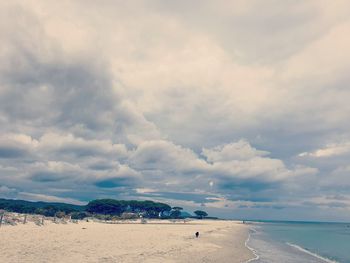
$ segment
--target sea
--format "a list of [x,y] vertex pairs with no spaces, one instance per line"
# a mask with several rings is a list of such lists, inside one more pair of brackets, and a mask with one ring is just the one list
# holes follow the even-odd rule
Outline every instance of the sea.
[[246,222],[250,227],[250,233],[245,245],[255,253],[255,258],[247,262],[253,263],[338,263],[350,263],[350,223],[327,223],[305,222]]

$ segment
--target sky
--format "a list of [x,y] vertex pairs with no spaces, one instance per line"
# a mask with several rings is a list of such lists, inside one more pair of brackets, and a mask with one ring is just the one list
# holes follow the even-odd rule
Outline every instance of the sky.
[[349,1],[299,0],[172,1],[168,0],[94,1],[0,1],[0,198],[66,202],[80,204],[99,198],[153,200],[184,207],[188,211],[199,209],[207,211],[212,215],[229,218],[296,220],[350,221],[350,89],[349,85],[350,55],[350,5]]

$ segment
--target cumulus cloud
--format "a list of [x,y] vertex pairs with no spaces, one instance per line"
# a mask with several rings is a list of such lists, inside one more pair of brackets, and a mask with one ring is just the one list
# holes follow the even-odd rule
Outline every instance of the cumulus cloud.
[[233,143],[222,146],[216,147],[212,149],[203,149],[202,154],[206,157],[209,162],[223,162],[233,160],[247,160],[256,157],[265,156],[269,154],[268,152],[264,151],[260,151],[252,147],[246,140],[241,140],[236,143]]
[[[45,30],[44,25],[39,22],[34,12],[15,5],[3,10],[4,22],[1,28],[1,37],[4,48],[1,53],[2,61],[0,75],[1,91],[0,104],[4,129],[9,121],[16,121],[13,125],[22,130],[27,130],[32,134],[38,136],[51,127],[88,137],[105,136],[111,137],[115,140],[126,141],[130,138],[155,137],[159,135],[155,127],[133,108],[133,104],[123,99],[117,92],[121,85],[117,77],[112,76],[107,64],[102,58],[94,57],[83,57],[79,54],[68,56],[59,45]],[[11,23],[7,19],[11,13],[20,18]],[[42,129],[29,130],[34,125]],[[94,63],[89,63],[89,59],[93,59]]]
[[84,185],[88,188],[93,187],[107,188],[126,187],[131,188],[140,177],[138,172],[121,163],[127,157],[128,153],[125,144],[115,144],[111,141],[105,140],[85,139],[69,134],[48,133],[35,140],[28,135],[18,134],[7,134],[4,140],[15,142],[26,150],[22,156],[17,156],[13,160],[9,160],[7,155],[0,158],[2,165],[0,170],[2,175],[3,181],[12,186],[18,188],[18,192],[29,191],[41,191],[34,194],[41,194],[42,189],[46,187],[54,187],[55,191],[60,188],[65,190],[62,194],[73,191],[78,187]]
[[36,146],[37,144],[38,143],[29,136],[22,134],[5,134],[0,136],[0,158],[7,158],[5,159],[18,158],[25,157],[30,154],[31,148]]
[[42,151],[50,152],[56,154],[69,155],[73,155],[77,157],[107,155],[114,156],[118,159],[124,159],[128,154],[128,150],[124,144],[116,144],[109,140],[98,140],[94,139],[88,140],[80,137],[76,137],[71,134],[65,134],[47,133],[42,136],[39,141],[39,146]]
[[[348,81],[349,61],[349,5],[347,1],[299,1],[295,2],[223,1],[212,1],[155,1],[107,1],[103,3],[80,1],[14,1],[0,3],[0,162],[1,194],[13,197],[81,202],[97,197],[156,198],[190,206],[204,205],[210,209],[258,211],[265,208],[278,214],[279,207],[310,216],[302,207],[311,208],[307,203],[324,208],[317,198],[333,195],[339,191],[345,196],[349,193],[342,185],[348,185],[349,124],[347,120],[350,113]],[[328,209],[340,205],[335,196]]]
[[13,196],[14,193],[16,193],[16,189],[12,188],[10,188],[6,186],[1,185],[0,188],[0,195],[1,197],[6,196],[4,197]]
[[139,169],[154,170],[158,169],[171,172],[181,171],[183,172],[195,170],[199,170],[207,166],[206,161],[198,159],[198,156],[194,152],[189,149],[180,146],[168,141],[162,141],[147,141],[141,144],[131,153],[130,160],[134,167]]
[[348,165],[344,165],[337,167],[332,171],[327,174],[320,183],[321,187],[322,187],[329,193],[333,189],[337,189],[337,194],[348,194],[348,189],[350,185],[349,174],[350,176],[350,166]]
[[205,197],[225,195],[225,200],[262,200],[271,199],[268,195],[281,189],[288,182],[307,176],[313,176],[318,173],[317,169],[300,165],[288,168],[285,163],[281,160],[268,157],[268,152],[255,149],[245,139],[237,142],[202,150],[202,156],[190,150],[166,141],[153,141],[142,144],[131,153],[127,162],[132,168],[141,172],[144,176],[143,186],[153,190],[140,192],[141,194],[158,198],[172,197],[176,199],[182,199],[189,192],[195,195],[192,200],[196,200],[202,204],[210,201]]
[[299,154],[300,157],[308,156],[318,158],[327,157],[331,157],[339,155],[343,155],[349,153],[350,151],[350,143],[348,142],[344,142],[346,143],[334,144],[330,144],[323,148],[316,150],[312,152],[304,152]]
[[228,175],[234,178],[254,178],[261,181],[267,180],[270,181],[279,181],[297,175],[301,175],[315,172],[314,169],[306,167],[296,167],[293,169],[288,169],[282,160],[268,157],[270,153],[266,151],[257,150],[244,140],[237,141],[238,142],[216,147],[212,149],[203,149],[202,154],[206,157],[208,161],[212,163],[212,167],[218,170],[214,172],[221,175]]
[[79,205],[84,205],[85,203],[75,199],[71,198],[61,198],[56,196],[52,196],[43,194],[36,194],[24,192],[20,192],[18,195],[19,198],[22,198],[26,200],[35,201],[57,202],[69,203]]

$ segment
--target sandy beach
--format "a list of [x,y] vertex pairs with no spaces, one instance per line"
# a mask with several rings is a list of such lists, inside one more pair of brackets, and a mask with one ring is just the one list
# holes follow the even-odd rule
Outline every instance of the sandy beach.
[[[245,247],[245,242],[248,236],[248,227],[239,222],[227,221],[196,220],[184,223],[180,221],[175,223],[163,220],[153,220],[145,224],[133,223],[111,224],[96,222],[85,222],[62,224],[55,224],[47,221],[44,226],[38,226],[33,223],[21,224],[14,226],[1,226],[0,231],[0,262],[38,262],[94,262],[105,263],[120,262],[189,262],[193,263],[200,262],[229,262],[233,263],[244,262],[254,257],[250,250]],[[193,237],[196,231],[200,232],[200,238]]]

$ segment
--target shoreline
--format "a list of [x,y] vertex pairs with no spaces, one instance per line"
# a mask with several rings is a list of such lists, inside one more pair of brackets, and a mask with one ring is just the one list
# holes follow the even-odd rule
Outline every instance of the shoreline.
[[329,259],[318,254],[308,250],[298,245],[287,242],[286,244],[306,254],[321,260],[324,262],[329,263],[338,263],[340,262],[330,259]]
[[[215,250],[210,251],[206,250],[207,251],[202,250],[200,256],[196,255],[192,255],[191,263],[196,263],[208,262],[223,263],[244,263],[255,258],[255,256],[250,249],[246,247],[245,242],[249,236],[249,227],[243,224],[239,221],[227,221],[233,224],[230,226],[215,230],[215,234],[211,232],[203,241],[211,244],[216,246]],[[187,263],[189,259],[179,262]]]
[[[300,260],[305,260],[304,257],[310,257],[314,263],[314,260],[320,260],[316,262],[335,263],[340,263],[335,260],[319,254],[304,247],[295,243],[285,242],[281,243],[282,246],[276,246],[275,242],[280,242],[276,241],[264,239],[264,241],[272,247],[266,250],[270,251],[273,247],[275,255],[277,253],[281,255],[285,254],[289,258],[293,254],[299,259],[295,262],[301,262]],[[249,245],[252,235],[257,230],[253,226],[249,226],[249,234],[247,239],[245,245],[255,256],[255,258],[251,258],[243,263],[248,263],[252,262],[259,261],[259,259],[263,259],[264,261],[271,260],[269,255],[265,253],[266,249],[266,246],[262,247],[258,247],[254,248]],[[289,247],[289,249],[285,251],[284,245]],[[279,259],[281,263],[282,258],[279,258]],[[257,252],[260,251],[260,254]],[[300,256],[303,258],[299,258]]]
[[[163,262],[176,263],[189,262],[193,263],[200,262],[222,262],[239,263],[246,262],[254,256],[251,251],[245,246],[245,242],[249,236],[249,228],[237,221],[205,220],[194,220],[185,223],[155,220],[150,220],[144,224],[132,222],[117,224],[108,224],[97,222],[86,222],[59,224],[49,222],[43,226],[38,226],[33,223],[21,224],[14,226],[3,226],[0,230],[0,261],[13,262],[96,262],[103,263],[124,262],[128,263],[135,262],[147,262],[152,263]],[[200,231],[200,237],[195,239],[194,232]]]
[[250,230],[251,232],[251,228],[249,228],[248,231],[248,237],[245,242],[245,247],[246,247],[251,251],[254,256],[254,258],[249,259],[243,263],[247,263],[252,262],[259,259],[260,257],[257,253],[255,249],[251,248],[248,244],[249,240],[250,242],[251,235]]

